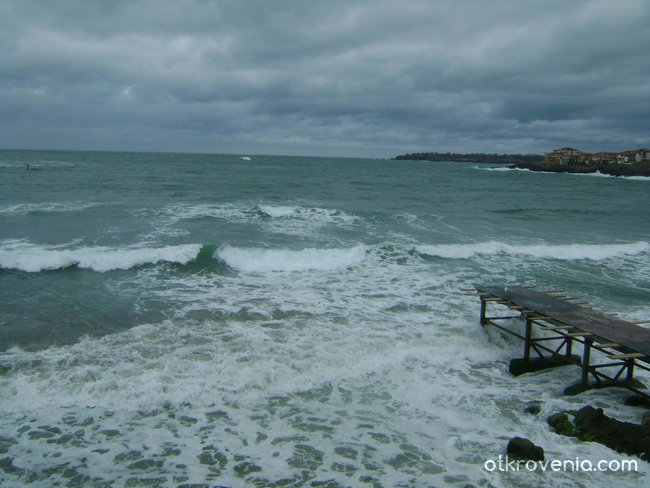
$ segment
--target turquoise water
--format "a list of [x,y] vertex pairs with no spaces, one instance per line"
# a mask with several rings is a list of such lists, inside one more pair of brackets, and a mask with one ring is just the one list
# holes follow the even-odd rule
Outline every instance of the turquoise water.
[[[620,405],[624,392],[594,392],[572,398],[561,397],[563,387],[577,380],[577,368],[516,379],[507,375],[507,361],[520,353],[521,345],[480,329],[477,300],[461,292],[477,283],[522,284],[561,290],[629,320],[650,319],[650,218],[650,180],[525,172],[472,164],[262,156],[79,152],[0,151],[0,411],[0,481],[8,486],[173,486],[196,483],[231,486],[362,486],[527,486],[542,483],[552,486],[636,486],[647,471],[629,473],[489,473],[482,463],[501,454],[510,435],[525,435],[546,448],[548,458],[620,458],[603,446],[577,443],[549,432],[543,416],[591,402],[629,421],[639,421],[641,412]],[[531,399],[544,402],[540,419],[521,414]]]

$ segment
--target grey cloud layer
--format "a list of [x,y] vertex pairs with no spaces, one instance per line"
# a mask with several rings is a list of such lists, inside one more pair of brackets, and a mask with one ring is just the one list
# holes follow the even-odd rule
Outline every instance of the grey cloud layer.
[[428,150],[538,152],[569,143],[588,149],[650,146],[650,64],[646,52],[650,42],[650,2],[642,0],[514,1],[445,0],[441,1],[206,1],[39,1],[5,1],[0,6],[0,147],[43,147],[389,156],[405,151]]

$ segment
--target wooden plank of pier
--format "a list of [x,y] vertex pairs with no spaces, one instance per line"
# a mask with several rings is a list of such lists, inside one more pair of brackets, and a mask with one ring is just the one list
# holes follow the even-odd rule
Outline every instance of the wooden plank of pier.
[[566,300],[560,297],[529,288],[518,286],[499,287],[495,286],[476,287],[481,293],[485,293],[530,310],[536,314],[545,316],[561,325],[568,326],[584,333],[592,334],[594,339],[603,343],[612,343],[616,344],[632,353],[639,353],[643,356],[637,356],[639,360],[650,363],[650,329],[644,328],[637,325]]

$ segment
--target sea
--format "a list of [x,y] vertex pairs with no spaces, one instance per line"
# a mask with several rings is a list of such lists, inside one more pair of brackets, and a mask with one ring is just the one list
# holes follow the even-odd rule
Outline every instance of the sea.
[[[481,285],[518,285],[561,291],[599,310],[632,321],[650,320],[650,179],[592,175],[546,174],[482,164],[283,156],[2,150],[0,154],[0,485],[4,487],[502,487],[638,487],[646,484],[650,464],[597,444],[555,434],[545,420],[552,414],[591,405],[620,420],[639,423],[646,409],[624,405],[628,390],[602,389],[564,397],[563,388],[580,380],[580,369],[572,366],[515,377],[508,373],[509,360],[524,353],[521,341],[479,324],[479,299],[470,291]],[[545,460],[564,462],[565,470],[499,464],[511,437],[524,436],[545,449]],[[596,462],[636,459],[636,469],[596,471]],[[524,411],[533,404],[542,410],[535,416]],[[636,377],[650,381],[649,375],[639,370]],[[520,319],[505,321],[516,330]]]

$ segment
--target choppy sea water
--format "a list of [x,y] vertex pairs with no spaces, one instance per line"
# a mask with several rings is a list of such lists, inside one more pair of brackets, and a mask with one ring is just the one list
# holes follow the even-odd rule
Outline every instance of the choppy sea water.
[[[507,373],[508,359],[521,355],[522,345],[478,325],[478,299],[462,292],[478,283],[519,284],[563,290],[601,310],[632,321],[650,319],[650,180],[532,173],[472,164],[317,158],[169,154],[0,151],[0,483],[4,486],[350,486],[642,486],[649,469],[640,459],[638,472],[489,472],[483,465],[503,453],[509,437],[521,435],[544,447],[547,459],[624,459],[604,446],[558,436],[545,423],[547,415],[590,403],[623,420],[639,422],[643,411],[621,404],[629,393],[607,389],[564,398],[562,390],[579,379],[579,370],[572,367],[514,378]],[[536,417],[522,413],[530,401],[541,401],[542,413]]]

